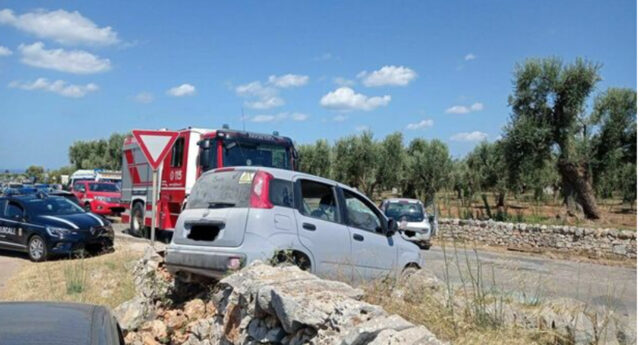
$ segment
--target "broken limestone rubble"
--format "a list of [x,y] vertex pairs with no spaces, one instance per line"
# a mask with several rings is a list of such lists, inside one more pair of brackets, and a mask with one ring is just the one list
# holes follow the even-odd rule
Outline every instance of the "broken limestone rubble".
[[198,345],[221,344],[283,344],[287,345],[308,344],[347,345],[382,344],[416,344],[435,345],[444,344],[423,326],[417,326],[397,315],[389,315],[380,307],[362,301],[363,291],[340,282],[321,279],[294,266],[275,267],[259,262],[254,262],[244,269],[221,280],[213,287],[201,287],[199,297],[181,301],[174,298],[181,293],[164,270],[162,258],[148,249],[144,256],[133,268],[138,296],[116,308],[115,313],[127,333],[125,340],[128,344],[144,345],[151,344],[183,344]]

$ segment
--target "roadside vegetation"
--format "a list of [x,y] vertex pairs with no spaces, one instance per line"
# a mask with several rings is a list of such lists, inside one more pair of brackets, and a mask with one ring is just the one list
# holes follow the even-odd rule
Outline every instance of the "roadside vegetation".
[[118,251],[93,257],[73,259],[63,259],[37,263],[25,262],[17,274],[10,279],[0,293],[0,299],[7,301],[58,301],[87,303],[105,305],[113,308],[134,296],[135,289],[130,269],[131,263],[138,259],[142,253],[128,249],[120,249]]
[[[628,344],[635,343],[633,326],[620,314],[616,302],[625,288],[612,285],[602,293],[607,303],[603,306],[597,306],[575,300],[554,298],[552,291],[553,281],[549,281],[541,275],[532,277],[530,272],[523,273],[516,267],[503,266],[499,269],[513,270],[512,279],[520,289],[506,289],[505,284],[497,279],[495,272],[498,268],[489,263],[483,263],[478,257],[475,249],[466,247],[462,241],[443,245],[445,264],[442,281],[429,271],[418,271],[411,276],[398,279],[387,278],[363,285],[366,301],[381,306],[388,312],[397,314],[414,323],[423,325],[435,334],[438,339],[449,341],[453,344],[484,344],[488,345],[521,344],[553,345],[578,343],[576,339],[592,339],[583,343],[615,343]],[[576,292],[590,288],[589,280],[594,277],[583,277],[577,272]],[[460,281],[454,281],[453,276],[459,277]]]
[[633,89],[611,88],[597,94],[600,65],[580,59],[568,64],[553,58],[527,60],[515,67],[513,89],[508,99],[512,115],[499,140],[482,142],[462,159],[452,159],[446,144],[440,140],[414,139],[405,147],[402,133],[393,133],[378,141],[370,131],[339,139],[332,145],[325,140],[298,146],[301,171],[332,178],[358,188],[372,197],[380,199],[393,190],[394,194],[436,203],[441,215],[449,217],[571,224],[587,224],[594,226],[635,227],[636,216],[636,93]]

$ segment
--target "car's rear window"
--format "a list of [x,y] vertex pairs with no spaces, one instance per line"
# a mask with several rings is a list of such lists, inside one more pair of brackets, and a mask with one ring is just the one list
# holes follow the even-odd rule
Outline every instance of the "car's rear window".
[[255,172],[253,171],[234,170],[232,171],[225,171],[208,174],[201,177],[194,186],[188,199],[186,209],[242,207],[248,207],[250,194],[250,190]]
[[411,222],[420,222],[424,220],[424,210],[421,204],[418,203],[401,201],[402,202],[390,202],[387,206],[385,212],[386,216],[393,219],[397,221],[405,220]]

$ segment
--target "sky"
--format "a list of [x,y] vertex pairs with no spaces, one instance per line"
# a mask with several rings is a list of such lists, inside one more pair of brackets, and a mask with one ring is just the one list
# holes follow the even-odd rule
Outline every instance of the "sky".
[[396,131],[402,132],[407,142],[414,138],[439,139],[447,143],[453,157],[462,157],[481,141],[498,139],[511,114],[508,104],[515,64],[531,57],[558,57],[569,63],[580,56],[602,64],[598,93],[611,86],[636,88],[636,1],[304,1],[13,1],[0,1],[0,169],[22,169],[32,164],[54,169],[68,164],[68,148],[74,141],[107,138],[111,133],[142,129],[199,127],[215,129],[227,123],[232,128],[269,133],[275,130],[302,145],[321,139],[333,140],[370,129],[378,139]]

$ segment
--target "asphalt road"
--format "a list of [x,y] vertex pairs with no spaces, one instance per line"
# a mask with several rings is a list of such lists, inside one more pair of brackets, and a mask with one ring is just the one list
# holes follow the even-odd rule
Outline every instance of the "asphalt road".
[[[620,314],[629,316],[635,326],[637,305],[636,284],[637,269],[633,268],[610,266],[592,263],[554,259],[533,254],[513,252],[500,252],[478,249],[477,254],[472,250],[455,249],[449,246],[444,249],[435,246],[423,252],[428,268],[441,278],[445,279],[445,267],[448,266],[450,281],[459,284],[464,280],[468,283],[470,279],[469,266],[474,277],[478,276],[477,271],[477,261],[480,263],[485,288],[508,292],[515,298],[529,301],[538,298],[571,297],[591,304],[612,308]],[[444,252],[446,252],[446,266]]]

